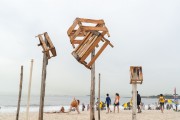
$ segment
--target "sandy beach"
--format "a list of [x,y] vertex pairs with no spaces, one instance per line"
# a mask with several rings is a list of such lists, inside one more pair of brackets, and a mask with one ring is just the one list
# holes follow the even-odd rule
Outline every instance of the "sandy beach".
[[[159,111],[153,110],[146,110],[141,113],[142,114],[137,114],[137,120],[179,120],[180,118],[180,114],[179,112],[175,112],[171,110],[167,111],[166,109],[163,114]],[[77,114],[77,112],[66,113],[62,113],[44,114],[44,120],[89,120],[89,112],[85,111],[86,112],[81,112],[81,114]],[[123,110],[119,112],[121,113],[114,113],[106,114],[106,111],[102,111],[101,114],[101,120],[132,120],[131,115],[131,111],[127,111]],[[14,120],[15,118],[15,113],[0,113],[0,120]],[[30,113],[30,120],[38,120],[38,114],[37,112],[35,113]],[[26,113],[20,113],[20,115],[19,120],[25,120],[26,116]],[[95,114],[97,120],[97,110]]]

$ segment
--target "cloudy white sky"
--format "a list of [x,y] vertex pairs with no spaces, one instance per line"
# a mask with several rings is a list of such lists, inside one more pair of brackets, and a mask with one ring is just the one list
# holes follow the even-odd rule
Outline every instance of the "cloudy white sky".
[[37,46],[39,42],[35,36],[40,33],[48,32],[57,50],[57,57],[50,59],[47,69],[46,94],[49,95],[88,95],[90,92],[90,71],[76,61],[71,54],[73,49],[70,43],[67,35],[67,31],[69,27],[73,22],[76,17],[96,19],[104,19],[111,35],[109,39],[115,47],[113,48],[107,47],[100,57],[96,60],[96,78],[98,78],[98,73],[102,73],[102,94],[108,93],[113,94],[118,91],[123,96],[127,96],[131,95],[131,89],[129,73],[129,67],[132,65],[140,65],[143,67],[144,81],[142,85],[138,85],[138,89],[141,95],[156,95],[162,93],[166,93],[173,94],[174,87],[177,87],[177,92],[180,93],[180,9],[180,0],[0,0],[0,41],[1,45],[0,64],[0,94],[18,94],[20,73],[20,66],[24,64],[23,94],[27,94],[30,68],[30,59],[34,59],[34,64],[32,84],[32,94],[38,95],[40,92],[40,86],[42,66],[42,48]]

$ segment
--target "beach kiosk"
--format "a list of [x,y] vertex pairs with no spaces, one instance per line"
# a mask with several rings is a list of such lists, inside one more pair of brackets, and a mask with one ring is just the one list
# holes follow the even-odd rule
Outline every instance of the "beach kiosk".
[[[68,35],[71,43],[74,49],[72,53],[72,54],[77,61],[82,64],[87,68],[91,70],[91,81],[90,100],[90,120],[95,120],[94,110],[95,96],[95,62],[96,60],[108,45],[110,45],[112,48],[113,46],[108,39],[105,38],[106,34],[109,38],[110,36],[109,32],[105,24],[104,20],[100,19],[100,20],[89,19],[81,18],[76,18],[73,23],[70,27],[67,32]],[[97,50],[97,53],[95,53],[95,50]]]
[[132,84],[132,93],[133,103],[132,116],[132,120],[136,120],[136,115],[137,111],[136,113],[137,107],[137,84],[142,84],[143,80],[143,78],[142,67],[140,66],[130,66],[130,84]]
[[41,87],[40,100],[39,115],[38,120],[43,120],[44,104],[45,91],[46,79],[46,68],[48,64],[48,60],[52,58],[53,57],[57,56],[55,47],[54,46],[47,32],[45,32],[45,33],[37,35],[36,37],[38,37],[40,42],[41,43],[37,45],[40,46],[41,46],[43,50],[42,53],[43,51],[43,61],[42,74]]

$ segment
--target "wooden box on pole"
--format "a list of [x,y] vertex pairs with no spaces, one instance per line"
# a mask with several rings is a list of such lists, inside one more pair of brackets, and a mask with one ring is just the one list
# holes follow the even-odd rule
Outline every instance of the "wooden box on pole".
[[46,76],[47,72],[46,69],[48,64],[48,60],[53,57],[57,56],[55,47],[54,46],[47,32],[46,32],[42,34],[40,34],[37,36],[35,36],[39,38],[40,44],[38,44],[38,46],[42,46],[43,50],[43,57],[42,72],[41,85],[40,96],[40,100],[39,115],[38,120],[43,120],[44,104],[45,91],[46,81]]
[[[76,18],[75,20],[68,30],[67,33],[70,39],[70,41],[74,49],[74,50],[72,53],[72,54],[79,63],[83,64],[86,68],[91,69],[91,80],[90,99],[90,120],[95,120],[94,110],[95,96],[95,62],[96,60],[104,50],[107,46],[107,45],[113,46],[110,42],[110,41],[105,38],[105,35],[110,36],[107,28],[105,25],[104,20],[100,19],[100,20],[87,19],[83,18]],[[90,54],[91,54],[91,58],[89,62],[86,61],[89,56],[90,58]],[[98,48],[99,46],[99,51],[98,49],[96,54],[95,52],[96,48]],[[102,46],[100,48],[100,42],[103,42]],[[83,39],[78,39],[81,38]]]
[[132,116],[132,120],[136,120],[136,115],[137,111],[136,113],[137,107],[137,84],[142,84],[143,80],[143,78],[142,67],[140,66],[130,66],[130,84],[132,84],[132,100],[133,98],[132,102],[133,100]]
[[[107,46],[107,45],[113,46],[108,39],[105,38],[105,35],[110,36],[107,28],[105,25],[104,20],[97,20],[81,18],[76,18],[74,22],[70,28],[68,29],[67,33],[70,39],[70,41],[74,49],[74,50],[72,53],[76,60],[88,68],[91,69],[93,64],[95,61],[104,50]],[[92,59],[89,61],[87,61],[87,59],[91,53],[92,53],[95,48],[98,48],[99,46],[99,49]],[[86,25],[87,23],[88,25],[88,26]],[[74,45],[78,44],[77,45],[77,46]],[[79,39],[80,38],[82,39]]]

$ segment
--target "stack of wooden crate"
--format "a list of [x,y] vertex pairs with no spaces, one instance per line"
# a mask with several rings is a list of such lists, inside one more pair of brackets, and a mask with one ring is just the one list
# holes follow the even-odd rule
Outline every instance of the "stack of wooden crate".
[[[72,53],[72,54],[76,59],[77,61],[81,63],[85,66],[90,69],[92,65],[99,56],[107,46],[107,45],[113,46],[108,39],[104,38],[106,34],[109,38],[110,36],[110,35],[106,26],[104,20],[96,20],[80,18],[76,18],[75,20],[69,29],[68,29],[67,33],[70,39],[70,41],[74,49],[74,50]],[[93,58],[88,63],[86,60],[92,51],[96,48],[97,48],[100,47],[99,49]],[[101,47],[98,45],[102,44],[102,46]],[[101,42],[103,43],[100,43]]]

